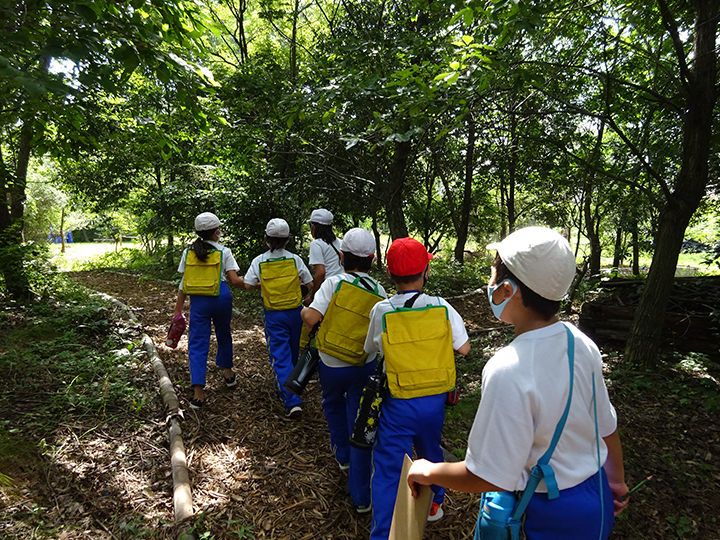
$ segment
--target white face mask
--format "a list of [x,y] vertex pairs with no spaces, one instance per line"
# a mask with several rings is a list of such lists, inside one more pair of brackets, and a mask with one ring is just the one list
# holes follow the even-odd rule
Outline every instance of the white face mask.
[[[502,320],[501,317],[503,311],[508,302],[510,301],[517,291],[517,285],[510,279],[505,279],[500,283],[493,286],[488,284],[488,294],[489,302],[491,306],[493,313],[497,319]],[[512,295],[499,304],[494,304],[492,297],[495,290],[501,286],[505,282],[509,283],[512,287],[513,291]]]

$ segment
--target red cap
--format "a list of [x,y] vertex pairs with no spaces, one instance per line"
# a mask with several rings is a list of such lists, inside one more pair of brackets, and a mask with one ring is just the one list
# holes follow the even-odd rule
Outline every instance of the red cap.
[[396,239],[391,245],[387,253],[387,266],[390,273],[399,276],[411,276],[423,272],[433,257],[421,243],[411,237]]

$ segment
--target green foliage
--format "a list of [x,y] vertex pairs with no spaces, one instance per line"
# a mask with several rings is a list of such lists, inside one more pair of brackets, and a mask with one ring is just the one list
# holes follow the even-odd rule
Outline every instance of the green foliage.
[[33,415],[33,420],[51,424],[70,411],[85,411],[103,415],[138,408],[134,400],[138,392],[133,383],[133,373],[142,361],[141,349],[136,348],[126,332],[112,321],[110,310],[95,297],[90,297],[65,278],[58,276],[53,285],[52,294],[44,300],[31,304],[22,315],[22,323],[5,329],[0,336],[0,367],[8,380],[22,379],[28,391],[34,390],[46,398],[38,401],[40,408]]
[[430,274],[424,290],[429,294],[450,297],[456,296],[479,289],[488,283],[490,272],[490,259],[485,257],[472,257],[462,265],[449,256],[435,256],[430,264]]
[[136,248],[122,248],[116,251],[107,251],[77,264],[75,269],[82,270],[95,270],[99,269],[110,270],[123,271],[140,274],[150,274],[162,279],[176,279],[178,275],[175,268],[169,269],[162,259],[162,252],[153,254],[149,254],[144,250]]

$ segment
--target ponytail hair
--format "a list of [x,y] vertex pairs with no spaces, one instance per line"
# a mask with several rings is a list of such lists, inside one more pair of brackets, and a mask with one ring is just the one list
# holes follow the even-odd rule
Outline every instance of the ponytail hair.
[[214,247],[207,242],[214,234],[217,229],[209,229],[211,230],[197,231],[198,237],[191,246],[192,249],[199,260],[203,262],[207,259],[209,251],[215,249]]
[[324,240],[328,245],[332,245],[336,239],[336,237],[332,229],[332,225],[326,225],[315,222],[311,222],[315,229],[315,236],[316,238]]
[[289,240],[289,237],[272,237],[265,234],[265,240],[266,244],[270,250],[270,251],[274,251],[279,250],[284,248]]

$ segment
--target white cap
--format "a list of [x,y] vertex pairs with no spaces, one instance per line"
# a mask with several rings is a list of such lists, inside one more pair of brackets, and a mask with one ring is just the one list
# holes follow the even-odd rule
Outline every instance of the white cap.
[[521,281],[534,292],[544,298],[554,301],[560,301],[568,291],[576,272],[576,264],[575,257],[567,240],[561,235],[549,228],[533,226],[517,230],[500,242],[488,244],[487,249],[496,250],[506,267]]
[[325,209],[317,209],[313,211],[309,220],[306,221],[309,223],[317,223],[323,225],[328,225],[332,224],[333,218],[333,214]]
[[221,226],[221,223],[219,219],[215,214],[209,212],[205,212],[198,215],[195,219],[194,225],[196,231],[202,231],[213,230]]
[[285,238],[289,238],[289,225],[284,219],[280,218],[273,218],[268,222],[266,226],[265,233],[268,237]]
[[372,234],[367,230],[359,228],[353,228],[346,232],[342,241],[341,251],[348,252],[359,257],[369,257],[375,255],[375,240]]

